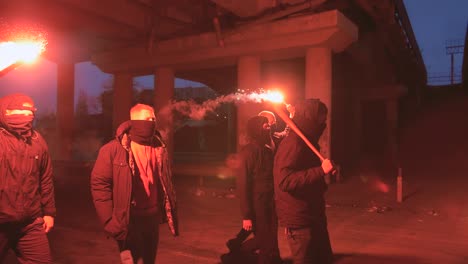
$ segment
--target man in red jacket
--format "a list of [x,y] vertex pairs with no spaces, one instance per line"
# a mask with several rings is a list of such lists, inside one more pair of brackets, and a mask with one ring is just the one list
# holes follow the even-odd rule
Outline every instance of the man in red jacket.
[[159,238],[159,223],[166,220],[173,235],[178,235],[175,192],[173,186],[171,169],[165,144],[155,126],[155,115],[152,107],[144,104],[138,104],[130,110],[131,120],[121,124],[117,130],[116,138],[101,148],[91,175],[91,191],[98,216],[104,226],[104,230],[117,241],[119,248],[122,263],[136,263],[155,264]]
[[1,195],[0,204],[0,263],[3,263],[9,248],[13,249],[20,263],[52,263],[48,239],[46,235],[54,225],[54,218],[56,214],[51,160],[46,143],[40,134],[32,128],[35,110],[34,103],[30,97],[22,94],[11,94],[0,99],[0,188]]

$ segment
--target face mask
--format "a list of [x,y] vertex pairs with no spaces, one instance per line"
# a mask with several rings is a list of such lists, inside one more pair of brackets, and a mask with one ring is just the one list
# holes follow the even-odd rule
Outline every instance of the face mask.
[[139,144],[146,145],[151,145],[155,132],[155,125],[156,125],[154,121],[140,120],[131,120],[131,123],[130,136],[132,140]]
[[12,132],[24,137],[30,137],[32,134],[32,122],[34,118],[34,116],[30,115],[29,116],[21,115],[7,115],[6,117],[5,115],[5,120],[6,124],[10,127],[11,131]]
[[269,144],[271,141],[271,137],[272,133],[270,129],[263,129],[262,134],[262,143],[267,144]]

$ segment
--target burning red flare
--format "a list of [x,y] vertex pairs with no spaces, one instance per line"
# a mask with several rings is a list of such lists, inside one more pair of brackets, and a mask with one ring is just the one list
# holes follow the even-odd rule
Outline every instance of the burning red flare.
[[45,50],[47,43],[45,31],[38,25],[27,23],[7,21],[0,20],[0,77],[20,65],[34,62]]
[[275,103],[283,103],[284,101],[284,97],[280,92],[276,91],[268,91],[259,95],[263,100],[268,101]]
[[14,64],[31,63],[39,57],[41,53],[45,50],[45,46],[43,42],[31,41],[24,41],[14,42],[11,41],[0,43],[0,71],[5,69]]
[[246,93],[242,90],[240,90],[235,94],[237,95],[239,100],[244,99],[255,102],[262,102],[266,101],[274,103],[284,103],[284,98],[283,94],[278,91],[267,90],[267,91],[260,89],[260,92],[256,92]]

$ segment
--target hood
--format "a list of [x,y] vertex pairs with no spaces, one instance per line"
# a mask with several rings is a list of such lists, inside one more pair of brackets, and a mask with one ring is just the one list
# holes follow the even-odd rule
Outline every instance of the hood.
[[[7,123],[5,119],[6,114],[6,110],[30,110],[34,112],[36,111],[36,108],[34,107],[34,103],[31,97],[28,96],[23,94],[17,93],[18,94],[13,94],[5,96],[1,98],[0,99],[0,126],[4,128],[9,131],[12,131],[12,129]],[[24,106],[24,104],[26,104],[29,106]]]
[[263,128],[264,124],[268,124],[268,120],[266,117],[262,116],[255,116],[251,118],[247,121],[247,125],[246,129],[247,135],[251,141],[256,142],[262,145],[264,144],[268,144],[271,140],[270,135],[270,131]]
[[131,122],[132,121],[128,120],[119,125],[119,126],[116,131],[116,135],[115,135],[117,140],[121,141],[124,135],[127,135],[129,133],[131,126]]
[[295,106],[295,112],[293,120],[296,125],[311,142],[316,144],[323,132],[326,126],[326,122],[327,114],[328,110],[325,104],[318,99],[307,99],[297,103]]

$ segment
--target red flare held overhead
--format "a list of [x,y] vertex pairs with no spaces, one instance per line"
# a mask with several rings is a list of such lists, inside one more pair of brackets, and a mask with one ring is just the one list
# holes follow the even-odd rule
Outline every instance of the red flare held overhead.
[[45,41],[36,40],[32,41],[24,40],[19,41],[14,41],[0,42],[0,76],[1,76],[14,69],[18,66],[25,63],[31,63],[37,59],[45,49]]

